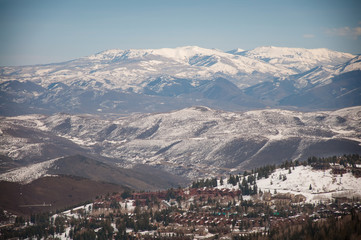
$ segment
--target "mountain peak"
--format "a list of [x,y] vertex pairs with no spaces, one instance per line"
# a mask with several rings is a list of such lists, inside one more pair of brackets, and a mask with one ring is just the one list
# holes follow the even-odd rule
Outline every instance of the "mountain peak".
[[158,55],[168,58],[180,60],[188,59],[196,55],[212,55],[222,53],[221,51],[213,49],[208,49],[196,46],[182,46],[184,47],[170,48],[153,49],[151,54]]
[[210,49],[204,48],[197,46],[180,46],[182,47],[170,48],[148,49],[129,49],[125,50],[117,49],[112,49],[103,51],[89,57],[89,59],[94,60],[104,60],[123,59],[121,60],[130,59],[134,59],[143,58],[148,55],[150,55],[168,58],[178,61],[183,60],[187,60],[192,57],[196,55],[211,55],[223,53],[223,52],[217,49]]

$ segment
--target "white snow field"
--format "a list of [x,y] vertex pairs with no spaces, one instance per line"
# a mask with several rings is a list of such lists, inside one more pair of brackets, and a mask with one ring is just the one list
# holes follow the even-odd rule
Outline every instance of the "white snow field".
[[[361,178],[356,178],[350,173],[342,174],[344,176],[332,174],[330,169],[324,171],[320,170],[314,170],[309,166],[297,166],[293,171],[291,167],[291,174],[289,174],[289,170],[282,169],[278,169],[266,179],[264,178],[257,181],[258,190],[269,191],[274,194],[275,189],[277,193],[283,193],[302,194],[307,198],[307,202],[317,202],[331,199],[334,196],[339,196],[346,195],[349,197],[353,196],[357,197],[361,197]],[[284,182],[281,176],[285,175],[287,179]],[[312,189],[310,191],[310,185]]]

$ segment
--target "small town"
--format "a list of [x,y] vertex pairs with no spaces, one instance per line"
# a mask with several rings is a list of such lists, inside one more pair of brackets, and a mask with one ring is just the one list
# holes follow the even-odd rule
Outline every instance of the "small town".
[[[351,239],[358,239],[361,235],[361,201],[359,197],[335,194],[330,199],[321,201],[310,201],[302,193],[296,194],[264,190],[257,188],[257,179],[262,179],[264,175],[271,177],[271,173],[275,171],[275,166],[267,166],[242,175],[230,175],[226,178],[202,179],[194,182],[187,188],[172,188],[167,190],[151,192],[136,192],[128,189],[120,193],[109,193],[104,196],[98,196],[95,200],[65,211],[59,211],[55,214],[47,213],[32,214],[29,219],[19,216],[8,216],[4,211],[1,217],[9,222],[2,221],[1,234],[1,239],[16,238],[61,239],[316,239],[334,236],[334,239],[344,239],[344,235]],[[343,165],[335,165],[337,170],[330,170],[336,175],[351,173],[358,175],[357,167],[343,167]],[[320,171],[321,161],[309,159],[309,164],[315,167],[315,171]],[[286,163],[281,166],[289,171],[294,168],[293,163]],[[304,238],[300,238],[301,233]]]

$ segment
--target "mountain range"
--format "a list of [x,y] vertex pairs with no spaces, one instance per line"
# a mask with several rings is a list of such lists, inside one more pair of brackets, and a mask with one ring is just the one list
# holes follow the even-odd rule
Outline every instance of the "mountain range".
[[8,67],[0,67],[0,114],[8,116],[33,113],[52,114],[57,112],[78,113],[118,113],[127,114],[137,112],[164,112],[199,105],[231,111],[240,111],[270,107],[274,108],[308,110],[330,110],[361,105],[361,60],[360,56],[326,49],[312,49],[269,47],[261,47],[247,51],[237,49],[226,52],[215,49],[209,49],[193,46],[186,47],[154,49],[107,50],[94,55],[65,62],[43,65]]
[[[1,118],[1,155],[10,159],[1,163],[3,171],[14,169],[14,163],[28,168],[34,164],[45,163],[54,170],[36,171],[45,174],[67,174],[115,183],[134,188],[153,188],[150,186],[173,186],[186,180],[241,172],[267,164],[279,164],[285,161],[306,160],[311,156],[325,156],[342,155],[348,153],[361,153],[361,106],[331,111],[303,112],[275,109],[240,112],[230,112],[201,107],[193,107],[167,113],[134,114],[124,117],[115,116],[54,114],[49,116],[43,115],[27,115]],[[151,178],[148,174],[158,172],[154,178],[154,182],[145,180]],[[129,176],[140,179],[138,187]],[[10,176],[21,176],[20,172]],[[53,160],[60,158],[64,160]]]
[[76,186],[80,183],[71,177],[89,179],[89,186],[93,181],[111,183],[138,190],[162,189],[185,184],[196,178],[220,176],[252,169],[267,164],[278,164],[284,161],[304,160],[313,155],[318,157],[351,153],[361,153],[361,56],[324,49],[312,49],[269,47],[261,47],[251,50],[236,49],[226,52],[216,49],[207,49],[194,46],[173,48],[151,49],[109,50],[66,62],[32,66],[0,67],[0,180],[30,184],[37,179],[52,176],[66,176]]

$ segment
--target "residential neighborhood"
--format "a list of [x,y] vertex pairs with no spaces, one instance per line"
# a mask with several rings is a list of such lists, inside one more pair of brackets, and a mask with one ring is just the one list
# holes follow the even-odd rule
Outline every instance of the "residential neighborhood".
[[[40,213],[32,215],[27,219],[21,216],[13,216],[3,211],[1,230],[2,239],[12,237],[26,238],[33,237],[40,239],[278,239],[282,238],[291,239],[302,232],[307,236],[317,230],[318,234],[323,234],[327,228],[327,234],[332,234],[332,231],[342,231],[353,240],[361,235],[361,196],[356,186],[355,192],[339,187],[352,186],[352,182],[360,184],[360,179],[357,175],[359,165],[336,164],[336,168],[331,165],[327,169],[319,169],[320,161],[311,159],[307,164],[295,166],[298,163],[286,163],[278,168],[267,166],[250,172],[226,177],[196,180],[191,186],[183,188],[172,188],[167,190],[138,192],[127,189],[122,192],[115,192],[96,197],[94,200],[65,211],[59,211],[55,214],[49,213]],[[294,188],[291,181],[301,170],[303,175],[311,174],[309,181],[313,182],[312,175],[316,176],[319,180],[318,184],[310,184],[305,180],[304,186],[311,185],[305,191],[300,184],[301,192],[296,189],[286,189],[283,184],[288,182],[290,188]],[[341,174],[343,179],[350,185],[340,183]],[[329,177],[330,183],[325,182]],[[267,181],[268,185],[263,184]],[[349,230],[352,226],[353,231]]]

